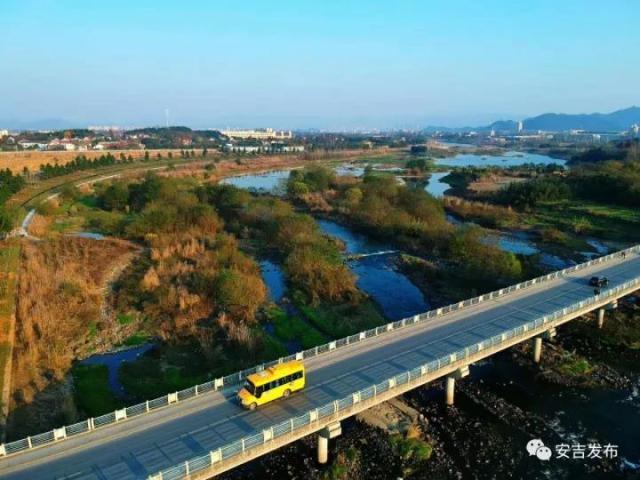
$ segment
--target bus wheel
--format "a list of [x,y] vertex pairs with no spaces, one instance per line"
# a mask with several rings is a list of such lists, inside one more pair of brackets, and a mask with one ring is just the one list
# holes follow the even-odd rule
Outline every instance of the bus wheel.
[[291,392],[289,389],[288,389],[283,392],[283,395],[285,398],[290,396]]
[[250,404],[249,409],[251,410],[255,410],[257,408],[257,404],[254,402]]

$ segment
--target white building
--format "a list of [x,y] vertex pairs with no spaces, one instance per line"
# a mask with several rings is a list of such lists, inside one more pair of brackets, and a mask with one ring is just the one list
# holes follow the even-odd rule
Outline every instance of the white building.
[[241,130],[223,130],[221,133],[226,136],[232,138],[246,139],[250,138],[267,140],[268,139],[291,139],[293,135],[291,131],[277,131],[271,128],[267,128],[265,129]]
[[523,123],[522,121],[518,121],[517,124],[517,132],[519,132],[519,133],[523,131]]
[[224,148],[227,151],[239,153],[255,153],[260,152],[265,150],[264,146],[258,145],[238,145],[227,143]]
[[69,151],[74,151],[77,149],[77,145],[72,141],[68,139],[64,139],[60,140],[58,139],[54,139],[48,144],[47,148],[50,150],[61,150],[63,149]]
[[45,150],[47,147],[47,143],[44,143],[35,141],[23,140],[18,141],[18,145],[22,148],[26,150],[28,149],[32,149]]
[[9,131],[5,129],[0,129],[0,138],[2,137],[9,136]]
[[301,145],[285,145],[276,150],[286,152],[303,152],[305,149],[305,147]]

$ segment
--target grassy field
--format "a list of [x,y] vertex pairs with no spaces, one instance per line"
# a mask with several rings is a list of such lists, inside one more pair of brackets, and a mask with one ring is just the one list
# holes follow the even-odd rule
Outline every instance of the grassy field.
[[548,228],[555,228],[562,231],[576,234],[597,236],[604,239],[624,241],[640,240],[640,210],[618,206],[575,201],[566,202],[548,202],[541,205],[533,212],[523,216],[524,223],[535,227]]
[[0,410],[4,415],[9,392],[5,386],[5,382],[10,374],[8,361],[11,357],[13,345],[14,314],[15,308],[17,273],[18,271],[20,251],[20,243],[16,240],[10,241],[3,241],[0,247],[0,391],[2,391],[0,398]]
[[306,324],[297,316],[289,316],[283,310],[278,307],[274,307],[267,310],[267,315],[274,328],[274,332],[276,337],[283,342],[297,342],[304,349],[308,349],[327,342],[327,338],[315,328],[312,325]]
[[74,381],[74,395],[77,406],[86,414],[92,417],[121,408],[123,405],[113,394],[109,389],[108,378],[108,368],[104,365],[76,365],[72,370],[72,374]]
[[321,332],[332,338],[342,338],[386,323],[387,321],[378,311],[371,299],[357,304],[340,304],[336,305],[322,304],[318,306],[298,305],[300,309],[311,324]]
[[7,203],[7,207],[13,209],[34,207],[50,196],[55,194],[68,185],[76,185],[80,183],[89,182],[112,175],[119,174],[124,175],[137,174],[165,168],[171,165],[178,167],[188,164],[193,164],[199,160],[167,159],[155,160],[146,163],[138,162],[131,164],[121,164],[89,170],[78,171],[71,174],[36,182],[27,186],[11,198]]

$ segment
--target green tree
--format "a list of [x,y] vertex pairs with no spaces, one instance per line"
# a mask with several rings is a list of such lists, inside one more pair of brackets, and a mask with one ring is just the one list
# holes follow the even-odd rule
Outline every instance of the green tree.
[[113,182],[98,198],[99,204],[103,209],[113,211],[115,210],[122,211],[128,206],[129,198],[129,190],[127,185],[123,182]]
[[4,233],[8,233],[13,229],[14,221],[13,216],[7,211],[3,208],[0,208],[0,232]]

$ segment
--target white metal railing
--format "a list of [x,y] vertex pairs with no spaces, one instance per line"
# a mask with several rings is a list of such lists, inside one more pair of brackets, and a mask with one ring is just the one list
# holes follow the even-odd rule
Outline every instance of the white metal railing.
[[62,440],[131,418],[207,393],[224,389],[242,382],[245,377],[273,365],[296,359],[308,359],[388,332],[433,319],[454,311],[458,311],[508,294],[512,292],[554,279],[585,268],[631,254],[640,252],[640,244],[620,251],[520,283],[447,306],[393,322],[346,337],[269,362],[222,377],[179,391],[99,416],[33,436],[0,445],[0,457],[13,454]]
[[535,329],[539,329],[545,325],[594,303],[598,303],[611,297],[617,298],[617,294],[635,286],[640,286],[640,279],[636,278],[621,285],[607,290],[603,293],[523,324],[483,341],[471,345],[453,353],[445,355],[437,359],[348,395],[342,399],[336,400],[263,430],[255,435],[242,438],[203,455],[164,470],[148,477],[148,480],[183,480],[189,475],[209,468],[234,456],[248,451],[257,446],[273,442],[278,438],[315,423],[320,423],[323,418],[345,410],[357,403],[377,396],[390,390],[398,389],[407,383],[437,372],[441,368],[462,360],[482,350],[508,342]]

